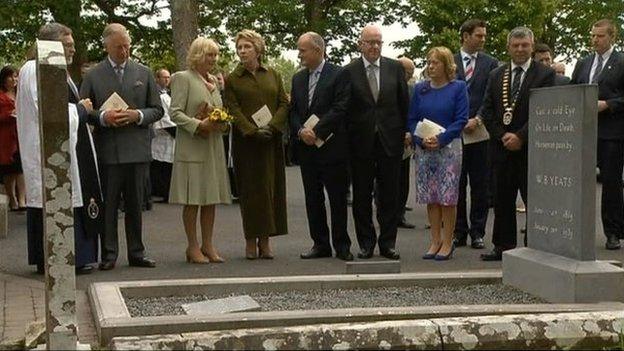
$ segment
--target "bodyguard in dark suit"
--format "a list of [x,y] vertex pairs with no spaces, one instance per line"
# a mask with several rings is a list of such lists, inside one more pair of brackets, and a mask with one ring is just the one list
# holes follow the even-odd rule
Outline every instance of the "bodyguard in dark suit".
[[[338,258],[345,260],[354,260],[350,250],[351,242],[347,232],[347,203],[346,198],[348,185],[347,170],[348,153],[346,129],[344,120],[349,101],[349,92],[347,79],[339,79],[341,68],[324,60],[325,44],[321,36],[313,32],[302,34],[298,41],[299,57],[304,68],[294,75],[292,82],[290,121],[291,135],[296,136],[294,147],[298,157],[304,187],[309,229],[314,245],[308,252],[300,254],[302,259],[306,259],[332,256],[332,245]],[[328,192],[331,214],[331,244],[326,212],[324,190]],[[313,115],[319,118],[319,122],[312,128],[305,127],[304,123]],[[321,147],[316,146],[321,142],[325,142]]]
[[572,77],[572,84],[597,84],[599,89],[598,94],[598,162],[602,181],[601,214],[604,233],[607,237],[606,248],[610,250],[620,249],[620,240],[624,239],[624,202],[622,188],[622,176],[624,164],[624,55],[613,48],[616,37],[616,29],[612,21],[603,19],[594,24],[591,31],[593,45],[595,52],[589,56],[577,62]]
[[[359,43],[362,57],[355,60],[345,67],[344,74],[351,87],[351,97],[348,110],[347,127],[350,147],[351,173],[353,188],[353,214],[358,242],[361,250],[357,257],[370,259],[377,243],[381,256],[392,259],[400,259],[399,253],[395,249],[398,218],[398,207],[399,178],[401,159],[405,145],[410,142],[406,121],[408,106],[408,92],[403,68],[397,61],[381,56],[382,38],[379,27],[368,25],[362,31]],[[372,195],[375,182],[379,205],[377,209],[377,219],[380,229],[380,234],[378,240],[372,221]]]
[[[553,58],[554,55],[551,48],[547,44],[539,43],[535,45],[534,55],[533,53],[533,59],[538,62],[554,69]],[[566,85],[570,83],[570,78],[560,74],[556,74],[555,79],[555,86]]]
[[[485,246],[483,241],[489,208],[489,201],[488,197],[490,173],[489,151],[490,145],[489,139],[479,142],[463,145],[462,163],[454,243],[456,247],[466,246],[467,242],[467,236],[471,236],[471,248],[481,249]],[[457,66],[457,79],[466,81],[469,95],[469,120],[464,129],[464,133],[471,133],[483,123],[477,114],[482,105],[488,78],[491,71],[498,67],[498,61],[482,51],[486,36],[486,22],[476,19],[471,19],[462,24],[460,31],[462,46],[460,52],[453,57]],[[467,191],[468,181],[470,185],[470,215],[467,217]]]
[[[148,68],[129,59],[130,38],[126,28],[119,24],[108,24],[103,33],[103,40],[108,56],[87,74],[81,86],[81,95],[85,98],[90,98],[96,111],[90,116],[90,122],[95,126],[94,133],[96,148],[101,166],[105,205],[105,232],[102,244],[102,261],[99,269],[106,270],[113,269],[118,255],[117,216],[120,198],[123,197],[125,209],[125,224],[128,260],[131,266],[154,267],[156,262],[145,257],[142,239],[142,215],[141,210],[145,180],[148,173],[151,156],[150,134],[149,125],[162,117],[163,111],[159,95],[153,75]],[[101,110],[102,105],[113,93],[117,93],[130,107],[126,110]]]
[[501,260],[503,251],[517,247],[516,212],[516,199],[519,190],[526,205],[527,202],[528,139],[529,95],[530,89],[554,85],[555,71],[530,59],[533,50],[534,38],[532,31],[525,27],[517,27],[510,32],[507,39],[507,46],[511,61],[494,70],[490,74],[482,108],[480,115],[487,128],[493,143],[492,160],[494,164],[495,196],[493,239],[494,248],[491,252],[481,255],[482,259],[488,261]]

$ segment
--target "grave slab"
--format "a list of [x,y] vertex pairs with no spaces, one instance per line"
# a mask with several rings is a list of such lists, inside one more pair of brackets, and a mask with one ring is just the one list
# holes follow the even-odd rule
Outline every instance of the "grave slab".
[[184,304],[182,306],[187,315],[205,316],[209,316],[217,314],[223,314],[237,312],[260,311],[261,307],[255,300],[248,295],[243,295],[241,296],[236,296],[218,299],[208,300],[194,303]]

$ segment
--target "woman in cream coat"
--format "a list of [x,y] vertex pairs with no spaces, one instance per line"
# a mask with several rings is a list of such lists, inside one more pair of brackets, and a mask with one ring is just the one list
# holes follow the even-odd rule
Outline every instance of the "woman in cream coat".
[[[177,125],[176,144],[170,192],[170,203],[184,204],[182,216],[188,243],[186,254],[187,262],[196,263],[223,262],[212,241],[215,213],[215,204],[230,203],[231,197],[222,138],[222,133],[228,130],[227,124],[208,121],[206,114],[214,108],[222,108],[222,102],[216,79],[208,73],[214,68],[219,50],[218,45],[211,39],[199,37],[190,46],[187,58],[189,69],[172,75],[171,90],[172,96],[170,108],[171,119]],[[200,247],[196,235],[198,210],[200,210],[200,218],[202,243]]]

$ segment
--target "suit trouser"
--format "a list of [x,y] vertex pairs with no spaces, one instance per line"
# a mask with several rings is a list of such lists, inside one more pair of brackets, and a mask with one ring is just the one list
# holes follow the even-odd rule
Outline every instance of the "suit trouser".
[[409,194],[410,184],[410,173],[411,157],[401,161],[400,175],[399,186],[399,206],[398,210],[399,216],[399,221],[404,218],[406,205]]
[[[351,242],[347,230],[347,202],[346,198],[348,185],[347,166],[346,161],[335,164],[321,164],[313,160],[300,158],[300,167],[305,193],[305,200],[309,229],[315,248],[322,251],[331,252],[332,245],[335,251],[342,253],[350,250]],[[331,219],[331,246],[329,241],[330,233],[327,223],[324,188],[326,190],[329,200]]]
[[599,139],[597,145],[600,173],[602,182],[601,205],[601,215],[603,226],[603,231],[606,236],[614,236],[621,239],[624,239],[624,198],[622,188],[623,184],[622,180],[622,176],[624,164],[624,140],[611,140]]
[[516,248],[517,242],[516,202],[518,191],[520,191],[521,196],[528,209],[527,196],[527,157],[523,150],[511,155],[507,155],[505,160],[499,161],[494,165],[494,176],[496,180],[494,215],[493,236],[492,241],[495,246],[504,250]]
[[[374,155],[370,158],[360,158],[355,156],[351,157],[351,174],[353,189],[353,199],[352,208],[357,238],[360,249],[367,250],[373,250],[377,241],[381,251],[395,248],[399,214],[398,207],[399,183],[401,163],[401,154],[394,156],[387,156],[382,145],[377,137]],[[377,218],[380,229],[378,241],[372,220],[372,211],[373,189],[376,181],[376,197],[378,201]]]
[[144,246],[142,240],[142,204],[145,180],[149,169],[149,163],[144,163],[106,164],[100,168],[102,172],[101,176],[105,207],[105,229],[102,241],[102,250],[101,257],[103,261],[115,261],[118,256],[118,211],[120,199],[123,196],[124,204],[124,217],[128,259],[144,257]]
[[[464,145],[463,150],[462,169],[459,186],[459,194],[457,208],[457,214],[455,232],[455,237],[460,240],[465,240],[468,234],[472,240],[484,237],[489,208],[488,189],[488,185],[490,173],[490,166],[488,160],[489,141],[486,141],[472,144]],[[470,185],[470,223],[468,222],[467,209],[467,191],[468,181]]]

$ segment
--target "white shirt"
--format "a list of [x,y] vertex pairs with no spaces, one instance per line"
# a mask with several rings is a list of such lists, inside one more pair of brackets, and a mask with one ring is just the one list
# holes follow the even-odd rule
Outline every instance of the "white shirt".
[[[589,80],[591,81],[592,78],[598,66],[598,53],[596,52],[594,56],[594,58],[590,72]],[[611,48],[601,55],[603,59],[603,65],[602,67],[603,69],[609,59],[611,54],[613,51],[613,47],[611,47]]]
[[375,75],[377,83],[378,88],[381,92],[380,77],[380,58],[379,58],[374,62],[372,63],[367,60],[363,55],[362,57],[366,74],[368,75],[368,67],[372,64],[374,64],[378,67],[375,71]]
[[515,77],[515,68],[519,66],[522,67],[523,71],[521,76],[520,79],[520,84],[519,86],[521,87],[527,72],[530,67],[532,60],[530,59],[525,62],[525,63],[521,65],[516,65],[512,60],[511,65],[511,73],[510,71],[511,79],[511,85],[509,86],[513,86]]
[[154,160],[162,162],[173,163],[175,144],[175,139],[167,132],[163,128],[176,127],[175,123],[171,121],[169,114],[169,110],[171,98],[167,93],[161,93],[160,96],[162,106],[164,110],[164,114],[162,118],[152,124],[155,135],[151,143],[152,156]]
[[[26,206],[34,208],[42,208],[42,179],[38,103],[36,63],[33,59],[24,64],[19,73],[18,90],[16,102],[17,126],[21,159],[26,188]],[[70,178],[72,186],[72,199],[73,207],[83,207],[79,171],[77,165],[75,149],[76,145],[79,120],[76,104],[68,103],[69,114],[68,118],[69,130]]]

